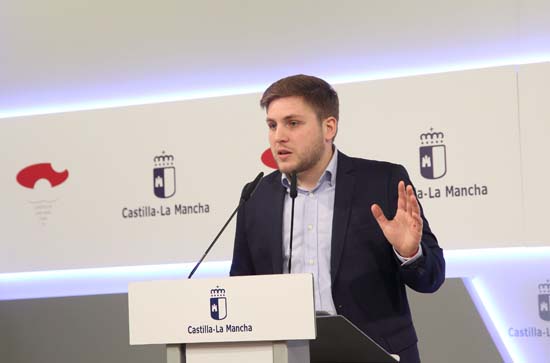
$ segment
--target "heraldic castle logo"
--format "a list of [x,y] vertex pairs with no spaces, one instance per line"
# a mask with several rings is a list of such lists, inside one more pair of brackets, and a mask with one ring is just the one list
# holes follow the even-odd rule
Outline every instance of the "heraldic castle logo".
[[547,283],[542,283],[537,286],[539,287],[538,304],[539,314],[540,318],[546,321],[550,321],[550,281],[545,282]]
[[443,143],[444,135],[442,132],[434,132],[432,127],[430,128],[430,132],[421,134],[420,137],[421,145],[419,149],[421,175],[427,179],[438,179],[444,176],[447,170],[446,161],[446,147]]
[[226,291],[218,286],[214,289],[209,290],[211,294],[210,303],[210,313],[212,318],[216,320],[224,320],[227,316],[227,301],[225,295]]
[[161,155],[154,157],[153,182],[155,196],[159,198],[170,198],[176,193],[176,180],[174,162],[174,155],[165,155],[164,150]]

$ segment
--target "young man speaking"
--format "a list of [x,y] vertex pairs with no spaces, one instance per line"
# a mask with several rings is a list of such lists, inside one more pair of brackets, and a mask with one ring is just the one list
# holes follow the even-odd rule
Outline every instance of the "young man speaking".
[[[339,104],[337,93],[326,81],[312,76],[298,75],[281,79],[267,88],[260,102],[267,114],[266,120],[271,150],[279,169],[265,177],[259,185],[255,193],[239,212],[231,271],[231,275],[278,274],[288,272],[290,259],[292,273],[313,273],[316,309],[345,316],[390,353],[398,354],[405,363],[420,361],[416,336],[406,295],[405,285],[419,292],[435,292],[445,279],[445,263],[442,251],[423,214],[406,171],[402,166],[389,163],[349,157],[338,150],[333,143],[338,130]],[[295,200],[295,209],[292,252],[290,256],[291,199],[289,193],[292,172],[297,174],[298,195]]]

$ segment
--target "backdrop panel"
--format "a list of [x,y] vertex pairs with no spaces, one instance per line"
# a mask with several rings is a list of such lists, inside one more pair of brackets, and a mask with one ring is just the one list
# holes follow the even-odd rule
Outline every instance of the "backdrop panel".
[[497,68],[350,84],[339,87],[342,106],[341,124],[337,144],[348,153],[376,159],[388,160],[406,165],[433,229],[437,234],[443,247],[449,249],[516,246],[522,238],[521,185],[517,107],[516,73],[514,67]]
[[548,161],[550,154],[550,105],[548,101],[550,97],[550,62],[541,64],[527,65],[519,67],[520,113],[520,119],[522,147],[521,151],[524,180],[524,200],[526,232],[525,237],[532,244],[548,245],[550,241],[550,235],[548,231],[548,207],[550,203],[550,195],[547,191],[547,183],[550,178],[550,165]]
[[[259,158],[268,146],[264,112],[258,106],[259,94],[243,95],[108,109],[6,119],[0,124],[2,152],[0,162],[4,169],[0,182],[4,197],[0,208],[1,238],[0,272],[7,272],[196,261],[236,204],[241,188],[261,170],[271,171]],[[339,85],[341,100],[340,130],[336,142],[339,149],[348,154],[400,163],[407,167],[432,226],[445,249],[513,246],[523,243],[516,70],[513,66]],[[212,252],[211,260],[230,260],[234,230],[233,223]]]
[[[193,261],[197,259],[236,205],[243,185],[264,168],[258,158],[266,143],[264,116],[258,105],[258,95],[207,99],[191,101],[59,114],[4,120],[1,125],[2,143],[6,151],[1,154],[1,163],[7,172],[2,174],[3,202],[1,224],[3,252],[0,258],[0,272]],[[232,248],[233,230],[228,230],[212,253],[211,259],[228,259]]]

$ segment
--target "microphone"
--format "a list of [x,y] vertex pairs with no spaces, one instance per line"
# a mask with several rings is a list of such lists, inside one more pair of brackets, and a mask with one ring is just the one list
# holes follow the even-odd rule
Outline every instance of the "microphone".
[[295,172],[294,171],[291,175],[290,195],[290,196],[293,200],[294,199],[297,197],[297,173]]
[[245,202],[249,199],[256,189],[259,184],[260,181],[264,175],[264,173],[260,172],[253,181],[245,185],[241,197],[241,203]]
[[295,199],[297,196],[297,173],[292,171],[291,176],[290,193],[289,193],[292,201],[291,210],[291,222],[290,233],[289,254],[289,258],[288,273],[290,274],[291,272],[292,254],[293,234],[294,216]]
[[252,182],[246,184],[241,195],[240,201],[238,205],[221,229],[212,242],[206,250],[203,255],[194,267],[188,276],[188,280],[192,277],[199,266],[212,248],[235,215],[241,207],[252,195],[257,188],[264,174],[263,172],[260,172]]

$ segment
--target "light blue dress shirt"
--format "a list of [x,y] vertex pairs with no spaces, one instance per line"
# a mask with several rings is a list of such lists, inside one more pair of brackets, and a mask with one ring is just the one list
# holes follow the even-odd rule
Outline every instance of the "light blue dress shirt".
[[[320,311],[325,311],[331,314],[337,314],[332,297],[330,267],[333,212],[336,182],[337,160],[338,151],[334,147],[334,153],[327,167],[314,188],[310,191],[298,187],[298,194],[295,200],[292,261],[291,272],[296,273],[312,273],[314,280],[315,310]],[[292,204],[290,196],[290,181],[285,174],[282,174],[281,182],[286,189],[283,216],[283,272],[287,274],[289,261],[290,243],[291,208]],[[404,264],[411,263],[422,255],[421,247],[417,254],[409,259],[401,256],[394,250],[397,257]]]
[[[298,194],[295,200],[292,261],[291,271],[297,273],[313,273],[314,280],[315,308],[332,314],[336,313],[331,290],[330,262],[333,213],[337,164],[337,153],[335,149],[333,156],[326,169],[320,178],[316,186],[310,191],[298,187]],[[291,214],[290,182],[284,173],[281,180],[287,191],[284,204],[283,225],[283,271],[288,273]]]

